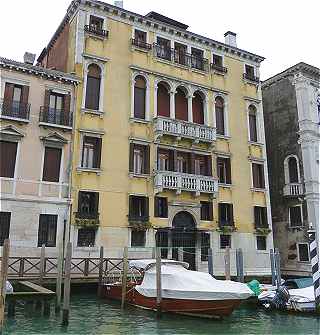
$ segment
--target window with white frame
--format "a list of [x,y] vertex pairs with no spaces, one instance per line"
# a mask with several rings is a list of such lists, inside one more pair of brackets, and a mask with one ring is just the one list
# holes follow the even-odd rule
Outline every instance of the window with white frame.
[[142,174],[143,167],[144,163],[143,161],[144,157],[143,152],[141,149],[142,148],[135,148],[134,151],[134,156],[133,161],[134,165],[133,168],[133,172],[136,174]]
[[292,227],[301,227],[303,224],[303,217],[302,206],[300,205],[295,206],[289,207],[289,226]]
[[223,98],[219,96],[215,98],[215,113],[216,127],[216,131],[218,135],[226,135],[225,118],[225,103]]
[[90,64],[88,67],[88,71],[86,79],[86,87],[85,104],[85,108],[98,111],[100,106],[100,99],[101,77],[101,71],[100,67],[96,64]]
[[93,136],[85,135],[83,138],[82,156],[81,163],[81,167],[86,168],[92,168],[99,169],[101,164],[101,156],[102,138]]
[[298,157],[294,155],[290,155],[285,158],[284,163],[285,183],[285,184],[296,183],[300,183],[300,179],[299,162]]
[[298,259],[301,262],[309,262],[310,260],[309,250],[309,246],[308,243],[297,243]]
[[159,170],[162,171],[168,171],[169,169],[169,155],[167,154],[162,153],[160,154],[159,155],[158,162]]
[[249,140],[252,142],[258,142],[258,135],[257,116],[257,110],[255,106],[254,105],[250,105],[248,109],[249,109],[248,113],[249,125]]

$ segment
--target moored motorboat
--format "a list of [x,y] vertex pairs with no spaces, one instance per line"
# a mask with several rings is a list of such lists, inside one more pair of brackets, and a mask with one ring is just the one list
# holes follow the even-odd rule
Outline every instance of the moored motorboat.
[[[161,310],[164,312],[170,312],[205,317],[221,317],[230,315],[236,307],[240,305],[241,301],[247,299],[254,293],[244,284],[227,280],[217,280],[207,273],[188,270],[188,263],[180,262],[169,260],[161,260]],[[152,310],[157,310],[156,298],[157,294],[156,281],[156,260],[136,260],[129,263],[130,268],[140,271],[143,276],[142,280],[128,283],[126,292],[126,302],[132,305]],[[122,292],[122,282],[106,283],[103,290],[105,298],[120,300]]]

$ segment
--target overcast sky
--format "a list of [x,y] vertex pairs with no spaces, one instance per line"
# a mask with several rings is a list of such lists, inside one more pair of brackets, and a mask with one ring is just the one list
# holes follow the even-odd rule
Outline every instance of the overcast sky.
[[[320,68],[320,0],[306,0],[302,1],[294,0],[225,0],[221,1],[205,0],[190,1],[180,0],[124,0],[124,8],[143,15],[151,11],[155,11],[189,25],[190,31],[224,42],[224,32],[231,30],[237,33],[238,47],[260,55],[266,57],[261,67],[261,78],[265,79],[301,61],[305,62]],[[61,21],[71,0],[12,0],[8,1],[0,0],[0,55],[9,58],[21,61],[25,51],[30,51],[38,55],[48,42]],[[113,0],[108,2],[113,4]]]

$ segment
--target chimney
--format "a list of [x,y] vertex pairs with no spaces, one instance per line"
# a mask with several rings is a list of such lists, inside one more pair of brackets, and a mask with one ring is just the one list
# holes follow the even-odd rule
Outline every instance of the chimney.
[[114,1],[114,5],[118,7],[123,8],[123,1]]
[[237,47],[236,33],[235,33],[231,31],[227,31],[224,35],[225,39],[225,44],[229,45],[233,47]]
[[36,57],[36,54],[33,54],[29,52],[25,52],[24,57],[23,56],[24,63],[28,64],[33,65]]

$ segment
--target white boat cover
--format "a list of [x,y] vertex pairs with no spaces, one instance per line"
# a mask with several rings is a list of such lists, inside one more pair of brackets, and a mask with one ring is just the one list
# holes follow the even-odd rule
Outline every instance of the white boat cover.
[[[156,259],[139,259],[135,260],[130,260],[129,263],[129,267],[133,268],[146,270],[156,265]],[[186,268],[186,270],[189,266],[189,264],[185,262],[172,260],[161,260],[161,264],[179,264]]]
[[[162,298],[180,299],[203,300],[215,300],[246,299],[253,295],[253,292],[244,284],[236,282],[223,280],[215,280],[210,274],[202,272],[188,270],[177,262],[169,262],[161,266],[161,278]],[[141,284],[135,287],[138,292],[144,296],[149,297],[156,297],[156,268],[153,266],[146,270]]]
[[296,301],[297,302],[314,302],[315,300],[314,288],[313,286],[309,286],[309,287],[297,289],[293,289],[289,290],[290,296],[291,299]]

